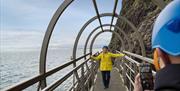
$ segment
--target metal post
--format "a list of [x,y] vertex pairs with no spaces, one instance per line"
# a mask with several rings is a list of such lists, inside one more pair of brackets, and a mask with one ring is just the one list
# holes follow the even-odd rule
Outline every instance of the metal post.
[[[129,70],[130,72],[129,76],[131,80],[132,77],[132,74],[131,70]],[[132,91],[132,85],[130,81],[130,91]],[[132,65],[130,61],[129,66],[130,64],[130,68],[132,68]]]
[[85,77],[84,72],[85,74],[84,69],[84,65],[82,65],[81,70],[81,88],[82,86],[81,91],[85,91],[85,86],[84,81],[85,83]]

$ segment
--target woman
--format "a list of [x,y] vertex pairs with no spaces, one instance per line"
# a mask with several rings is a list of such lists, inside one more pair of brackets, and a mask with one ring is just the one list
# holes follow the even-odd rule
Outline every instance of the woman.
[[97,57],[91,56],[92,59],[96,60],[100,60],[100,70],[102,74],[103,82],[105,89],[108,88],[109,88],[110,76],[110,71],[112,70],[112,66],[113,67],[111,58],[123,57],[125,55],[123,54],[115,54],[108,51],[108,47],[106,46],[105,45],[102,49],[102,53],[100,53]]

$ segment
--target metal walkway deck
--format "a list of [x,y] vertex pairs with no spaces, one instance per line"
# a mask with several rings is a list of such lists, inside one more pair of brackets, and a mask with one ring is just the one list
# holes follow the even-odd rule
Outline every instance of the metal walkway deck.
[[100,71],[97,73],[97,77],[94,89],[94,91],[128,91],[124,85],[122,79],[122,78],[118,72],[118,70],[114,68],[111,72],[111,77],[110,84],[108,89],[104,89],[103,83],[102,80],[101,72]]

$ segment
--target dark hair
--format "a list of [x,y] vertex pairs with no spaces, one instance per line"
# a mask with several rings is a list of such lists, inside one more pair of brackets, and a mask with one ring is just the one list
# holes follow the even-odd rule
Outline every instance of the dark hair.
[[109,49],[108,46],[103,46],[103,48],[108,49]]

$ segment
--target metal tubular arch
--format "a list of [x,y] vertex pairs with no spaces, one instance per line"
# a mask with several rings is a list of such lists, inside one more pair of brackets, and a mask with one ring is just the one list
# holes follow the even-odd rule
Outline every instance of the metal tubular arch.
[[[58,20],[67,7],[75,0],[65,0],[59,7],[53,16],[47,28],[43,41],[41,49],[40,57],[40,61],[39,70],[40,74],[44,74],[46,71],[46,60],[47,52],[49,44],[50,39],[55,26]],[[41,81],[39,87],[40,88],[41,86],[41,89],[45,88],[47,84],[46,83],[46,79],[45,79]]]
[[[125,47],[125,44],[121,36],[115,31],[107,30],[103,30],[105,31],[99,31],[93,38],[90,45],[90,53],[92,53],[92,48],[94,44],[95,39],[101,34],[105,32],[110,32],[115,34],[119,39],[122,43],[122,49],[126,48]],[[121,50],[121,49],[120,48],[120,50]]]
[[[88,25],[97,19],[98,19],[98,16],[95,16],[93,17],[86,22],[80,30],[75,40],[73,50],[73,54],[72,55],[73,59],[76,59],[76,53],[79,40],[83,32]],[[104,14],[99,14],[99,17],[104,17],[111,16],[114,14],[110,13],[102,13]]]
[[[115,27],[115,28],[119,30],[117,31],[120,31],[124,36],[128,43],[129,49],[127,50],[131,52],[132,50],[132,45],[130,44],[130,40],[127,36],[127,35],[121,28],[116,25],[107,24],[103,24],[102,27],[109,26]],[[86,52],[88,43],[91,37],[96,30],[100,28],[100,26],[99,26],[95,28],[88,36],[85,43],[84,50],[84,55]],[[125,49],[125,48],[124,47],[124,49]]]
[[[116,13],[114,17],[119,18],[117,19],[121,19],[129,25],[133,30],[136,34],[135,38],[139,41],[141,49],[141,52],[144,57],[146,55],[145,50],[144,44],[142,38],[141,34],[137,31],[139,30],[133,25],[135,24],[132,24],[129,20],[122,16],[118,16]],[[73,55],[72,56],[74,60],[76,57],[77,46],[80,38],[83,32],[87,26],[98,18],[97,16],[96,16],[92,18],[85,23],[79,32],[76,38],[74,45],[73,51]],[[111,13],[104,13],[99,15],[101,16],[99,17],[112,16],[114,15]]]

